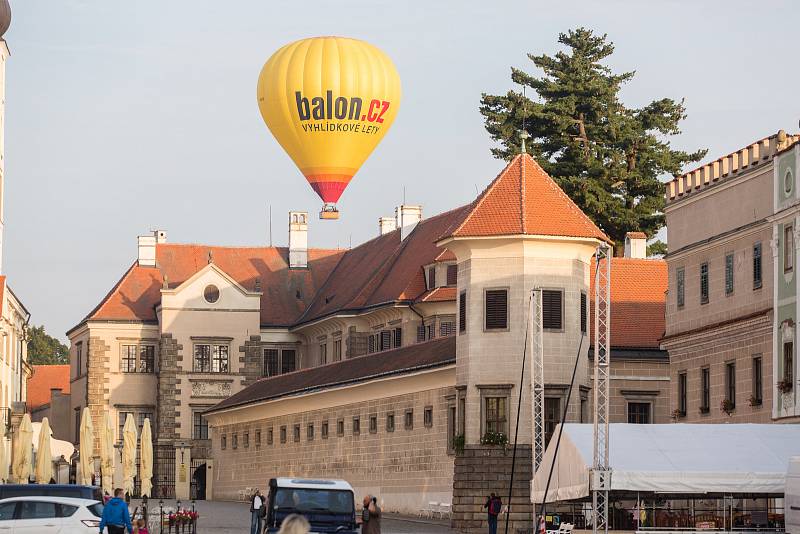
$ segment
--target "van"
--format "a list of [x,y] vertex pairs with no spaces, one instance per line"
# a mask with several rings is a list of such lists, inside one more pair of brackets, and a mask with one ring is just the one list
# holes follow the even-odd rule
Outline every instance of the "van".
[[267,498],[266,533],[277,533],[284,519],[290,514],[300,514],[310,522],[312,533],[357,534],[354,490],[350,484],[342,480],[315,480],[286,478],[282,477],[269,480],[269,493]]
[[0,487],[0,499],[5,499],[15,497],[36,496],[61,497],[89,499],[103,502],[103,497],[101,488],[96,486],[88,486],[64,484],[2,484]]
[[800,534],[800,456],[795,456],[790,458],[785,483],[785,493],[784,497],[785,515],[785,532],[788,534]]

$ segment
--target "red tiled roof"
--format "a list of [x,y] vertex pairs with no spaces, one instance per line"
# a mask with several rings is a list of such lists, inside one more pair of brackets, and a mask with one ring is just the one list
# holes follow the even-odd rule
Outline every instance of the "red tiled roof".
[[453,252],[446,248],[444,248],[439,255],[435,258],[435,262],[453,262],[457,260],[456,256]]
[[[659,349],[659,341],[665,331],[665,305],[667,285],[667,270],[666,261],[659,259],[639,259],[614,257],[611,266],[611,347]],[[595,264],[594,259],[591,264],[590,276],[591,280],[591,313],[594,314],[594,282]],[[590,315],[590,328],[594,329],[593,315]]]
[[293,395],[297,395],[389,376],[408,373],[448,365],[455,363],[455,337],[451,336],[388,351],[349,359],[321,366],[313,367],[269,378],[261,379],[243,390],[222,401],[206,413],[211,413],[231,407]]
[[528,154],[521,154],[514,158],[478,198],[457,226],[450,232],[440,237],[472,237],[510,235],[538,235],[592,238],[612,242],[580,209],[559,187]]
[[63,394],[70,394],[70,364],[64,365],[33,365],[33,374],[27,381],[27,408],[30,411],[50,403],[51,397],[51,389],[56,388],[60,388]]
[[646,239],[647,235],[643,232],[627,232],[625,237],[628,237],[632,239]]
[[417,298],[415,302],[436,302],[455,301],[457,294],[457,288],[452,286],[446,287],[438,287],[431,290],[427,291]]

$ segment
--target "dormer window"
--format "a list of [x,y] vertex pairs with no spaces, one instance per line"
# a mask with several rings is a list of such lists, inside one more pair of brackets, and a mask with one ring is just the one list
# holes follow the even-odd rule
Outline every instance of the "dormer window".
[[435,266],[432,266],[428,268],[428,289],[434,289],[436,286],[436,273]]
[[457,264],[451,264],[447,266],[447,286],[457,286]]

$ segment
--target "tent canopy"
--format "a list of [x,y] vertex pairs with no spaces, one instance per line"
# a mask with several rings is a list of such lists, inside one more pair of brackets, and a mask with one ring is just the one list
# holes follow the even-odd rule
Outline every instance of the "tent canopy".
[[[609,443],[611,475],[611,491],[692,494],[712,493],[783,494],[786,473],[791,456],[800,455],[800,425],[758,424],[610,424]],[[590,495],[590,472],[593,461],[593,424],[563,424],[563,435],[546,502],[581,499]],[[542,465],[534,476],[532,496],[534,502],[542,502],[549,472],[555,453],[558,428],[545,451]]]

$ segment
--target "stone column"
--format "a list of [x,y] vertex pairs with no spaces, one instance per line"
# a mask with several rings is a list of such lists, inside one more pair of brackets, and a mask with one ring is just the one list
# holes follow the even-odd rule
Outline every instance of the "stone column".
[[21,481],[14,478],[13,474],[14,470],[13,466],[17,459],[16,457],[17,445],[19,437],[19,428],[23,416],[25,412],[25,403],[17,402],[12,402],[11,415],[11,444],[9,468],[9,479],[15,483],[20,483]]
[[213,500],[213,491],[214,469],[214,460],[209,458],[206,462],[206,495],[205,493],[206,500]]
[[191,447],[189,443],[183,442],[177,442],[175,445],[175,498],[184,501],[188,501],[190,497],[190,486],[191,476],[190,472],[191,460]]

